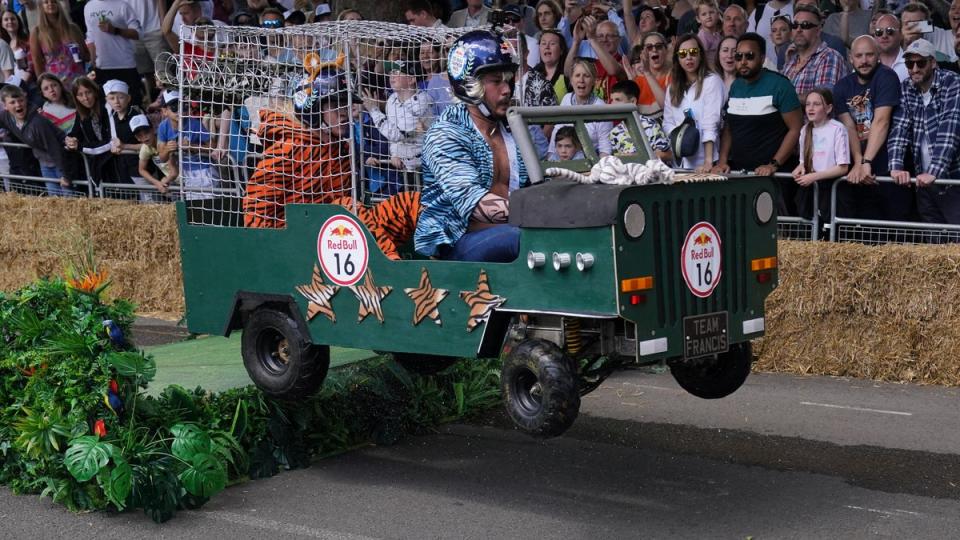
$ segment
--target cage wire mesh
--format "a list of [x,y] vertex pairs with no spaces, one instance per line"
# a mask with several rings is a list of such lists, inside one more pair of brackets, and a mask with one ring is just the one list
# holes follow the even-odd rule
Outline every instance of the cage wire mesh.
[[242,27],[182,27],[180,54],[158,57],[156,71],[164,88],[178,90],[176,161],[180,171],[179,196],[191,201],[191,222],[219,226],[284,227],[286,204],[371,202],[401,191],[419,189],[423,136],[443,109],[454,101],[444,74],[447,49],[463,30],[425,28],[370,21],[345,21],[273,29]]

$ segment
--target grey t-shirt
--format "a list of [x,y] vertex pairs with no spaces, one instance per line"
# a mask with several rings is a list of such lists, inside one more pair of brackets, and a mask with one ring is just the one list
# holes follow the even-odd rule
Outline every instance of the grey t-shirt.
[[13,72],[15,68],[15,61],[14,54],[10,46],[4,41],[0,39],[0,69]]
[[[854,39],[862,35],[868,34],[872,35],[872,30],[869,26],[871,15],[871,11],[861,9],[848,14],[848,23],[850,42]],[[834,13],[826,18],[823,29],[824,33],[831,34],[842,38],[841,25],[842,13]]]

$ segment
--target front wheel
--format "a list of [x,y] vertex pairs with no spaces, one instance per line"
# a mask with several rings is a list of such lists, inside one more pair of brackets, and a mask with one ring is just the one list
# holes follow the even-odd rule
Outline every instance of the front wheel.
[[729,351],[712,357],[688,361],[680,360],[670,364],[671,373],[679,385],[689,393],[704,399],[717,399],[725,397],[731,394],[742,386],[750,372],[752,361],[752,350],[750,342],[746,342],[732,345]]
[[329,346],[314,346],[297,321],[284,312],[262,307],[251,314],[243,330],[241,349],[245,367],[251,379],[264,394],[277,399],[294,400],[310,396],[320,388],[329,368]]
[[501,381],[506,411],[519,429],[534,437],[547,438],[561,435],[572,425],[578,414],[580,403],[579,383],[576,364],[554,343],[538,339],[530,339],[522,342],[511,351],[503,363]]

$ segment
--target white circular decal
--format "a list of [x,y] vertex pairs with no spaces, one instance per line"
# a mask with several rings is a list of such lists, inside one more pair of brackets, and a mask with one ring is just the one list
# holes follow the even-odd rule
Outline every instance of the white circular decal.
[[462,78],[465,74],[467,66],[467,48],[461,44],[452,50],[448,56],[449,72],[453,78],[458,80]]
[[681,251],[681,267],[684,279],[691,292],[697,297],[704,298],[709,297],[720,281],[722,272],[722,246],[720,237],[716,229],[710,223],[703,221],[694,225],[687,234]]
[[325,275],[336,284],[342,286],[349,286],[358,282],[365,273],[368,263],[368,250],[367,241],[362,228],[352,217],[345,215],[336,215],[329,218],[322,226],[318,236],[317,251],[320,264]]

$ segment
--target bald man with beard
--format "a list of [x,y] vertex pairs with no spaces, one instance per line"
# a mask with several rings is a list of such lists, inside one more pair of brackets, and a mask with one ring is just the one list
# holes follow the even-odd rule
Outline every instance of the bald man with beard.
[[847,127],[851,148],[852,166],[848,174],[848,182],[838,185],[838,215],[845,217],[907,221],[911,219],[914,196],[912,189],[889,183],[877,184],[875,177],[889,175],[887,141],[893,114],[901,99],[900,81],[896,73],[880,62],[880,47],[872,36],[864,35],[855,39],[851,45],[849,59],[855,71],[839,80],[834,89],[834,110],[838,119]]

